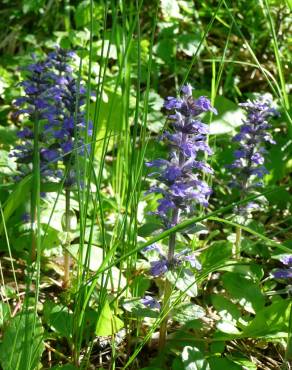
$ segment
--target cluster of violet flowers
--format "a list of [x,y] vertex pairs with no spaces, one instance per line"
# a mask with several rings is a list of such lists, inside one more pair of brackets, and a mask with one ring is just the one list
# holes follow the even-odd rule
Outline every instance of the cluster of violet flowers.
[[[246,111],[246,119],[244,120],[239,133],[234,136],[232,140],[238,143],[238,148],[234,153],[235,161],[229,166],[232,170],[232,175],[233,179],[230,185],[236,187],[240,190],[242,198],[251,193],[254,189],[263,185],[262,178],[269,172],[264,165],[266,152],[265,143],[276,144],[268,130],[272,126],[267,122],[270,117],[278,115],[278,113],[272,106],[272,100],[262,97],[253,101],[248,101],[239,105]],[[254,201],[239,210],[244,213],[258,207]]]
[[[157,184],[149,189],[148,193],[157,193],[162,196],[158,201],[158,208],[154,214],[158,216],[162,222],[165,229],[173,227],[181,221],[183,216],[194,212],[196,204],[206,207],[212,190],[202,178],[202,174],[212,174],[213,170],[206,162],[206,156],[211,155],[212,151],[207,143],[208,126],[199,120],[198,115],[207,112],[217,113],[207,98],[202,96],[195,100],[192,95],[192,88],[189,84],[182,87],[181,92],[181,97],[167,97],[163,107],[170,112],[169,117],[171,131],[164,131],[162,137],[169,145],[169,159],[155,159],[145,165],[156,170],[148,175],[157,179]],[[186,249],[174,255],[176,233],[170,235],[168,255],[166,256],[158,246],[153,245],[145,249],[145,251],[154,250],[159,253],[159,260],[151,262],[150,273],[154,276],[160,276],[172,267],[178,266],[186,261],[199,270],[200,266],[193,253]]]
[[272,272],[272,274],[275,278],[280,279],[291,279],[292,277],[292,255],[286,255],[282,257],[281,256],[280,260],[287,268],[276,269],[276,270]]
[[[75,175],[71,165],[74,161],[73,149],[80,154],[84,153],[85,140],[84,142],[86,126],[88,131],[87,136],[92,135],[92,122],[86,124],[85,115],[83,108],[86,90],[73,75],[73,70],[69,63],[75,56],[74,52],[58,48],[53,52],[49,53],[45,61],[36,61],[27,67],[27,79],[19,84],[24,87],[25,96],[16,99],[14,105],[20,108],[13,114],[18,115],[23,114],[25,118],[24,123],[24,128],[18,132],[18,137],[22,140],[21,144],[16,146],[10,156],[15,157],[18,164],[19,175],[16,181],[31,172],[32,167],[34,134],[33,129],[34,125],[38,125],[38,137],[41,166],[40,167],[42,179],[48,179],[53,178],[59,180],[65,175],[65,169],[68,169],[64,186],[72,186],[75,181]],[[60,168],[58,162],[64,163]]]

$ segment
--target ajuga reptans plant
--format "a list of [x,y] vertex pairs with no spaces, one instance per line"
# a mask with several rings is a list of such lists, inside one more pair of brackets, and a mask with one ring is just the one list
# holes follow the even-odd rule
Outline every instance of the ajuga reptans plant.
[[[153,213],[160,218],[166,230],[180,223],[185,216],[195,213],[196,205],[208,206],[208,199],[212,191],[208,185],[202,178],[202,174],[212,174],[213,170],[206,162],[206,155],[211,155],[212,151],[207,143],[208,126],[197,118],[201,113],[210,112],[217,113],[206,97],[193,98],[191,85],[182,86],[180,97],[167,97],[163,106],[169,112],[170,130],[163,133],[162,137],[169,146],[169,159],[156,159],[145,164],[155,170],[148,175],[156,179],[156,185],[150,188],[149,192],[160,194],[157,211]],[[168,251],[166,255],[155,245],[149,249],[157,249],[160,258],[156,261],[152,261],[150,272],[154,276],[159,276],[170,270],[178,267],[183,263],[188,262],[193,267],[200,269],[200,265],[193,254],[187,249],[175,254],[176,238],[176,233],[172,233],[169,238]],[[165,282],[163,309],[167,312],[172,288],[167,278]],[[166,333],[167,319],[161,324],[160,335],[160,347],[164,345]]]
[[[265,155],[266,151],[265,147],[265,143],[276,144],[268,130],[271,126],[268,122],[269,118],[279,114],[272,106],[272,100],[262,97],[253,101],[248,101],[239,105],[246,111],[246,119],[244,120],[239,133],[234,136],[233,141],[238,142],[238,147],[234,154],[235,159],[231,166],[233,179],[231,183],[232,187],[237,187],[240,191],[241,199],[255,191],[256,188],[263,186],[262,179],[268,172],[264,165],[265,161]],[[237,209],[237,214],[247,218],[247,214],[254,209],[258,208],[257,202],[251,202]],[[240,247],[241,229],[237,228],[234,252],[234,256],[238,256],[240,252]]]
[[[26,80],[21,83],[24,89],[25,96],[19,98],[15,101],[15,105],[21,108],[15,114],[24,114],[24,128],[17,134],[22,143],[15,147],[11,155],[16,157],[19,172],[16,181],[32,172],[40,171],[42,181],[52,181],[64,184],[66,200],[65,221],[67,234],[69,234],[70,226],[70,190],[76,182],[75,163],[76,155],[83,155],[86,149],[84,138],[91,135],[91,122],[86,124],[83,106],[86,92],[84,88],[73,75],[73,70],[69,63],[76,53],[59,48],[50,53],[44,61],[37,61],[26,68],[27,74]],[[64,285],[68,285],[69,279],[69,255],[65,250],[65,270]],[[39,160],[39,168],[33,169],[33,159],[36,155]],[[35,221],[35,215],[31,214],[31,221],[33,225]],[[32,247],[32,255],[35,253]],[[84,134],[87,128],[87,135]]]

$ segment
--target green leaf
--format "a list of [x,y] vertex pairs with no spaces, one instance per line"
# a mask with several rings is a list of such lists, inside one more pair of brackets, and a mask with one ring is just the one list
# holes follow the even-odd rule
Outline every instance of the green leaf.
[[240,109],[238,105],[222,96],[217,96],[215,100],[215,104],[214,104],[218,111],[218,115],[214,116],[210,126],[210,135],[216,135],[229,133],[234,134],[236,127],[240,126],[244,117],[243,109]]
[[16,173],[17,165],[16,167],[16,162],[9,157],[9,152],[5,150],[0,150],[0,172],[1,174],[10,176]]
[[48,326],[54,331],[58,334],[58,336],[64,337],[70,340],[72,336],[73,314],[68,311],[68,307],[60,305],[55,304],[53,301],[47,300],[44,305],[44,319]]
[[222,296],[223,295],[212,294],[211,296],[211,300],[213,305],[220,316],[223,319],[235,322],[241,317],[240,312],[237,306],[229,300]]
[[41,8],[43,7],[44,3],[45,0],[23,0],[22,3],[22,9],[24,14],[25,14],[29,12],[36,12],[34,13],[40,12]]
[[[89,246],[85,243],[83,250],[83,256],[82,260],[85,267],[85,265],[87,252],[88,252],[89,259],[86,266],[92,271],[96,271],[99,269],[105,258],[103,249],[97,246],[91,245],[90,250],[91,251],[87,251],[87,250]],[[113,266],[108,272],[110,277],[107,281],[107,289],[116,291],[126,286],[127,285],[127,281],[124,275],[120,271],[117,267]],[[72,244],[68,249],[69,251],[76,260],[78,260],[78,253],[80,252],[80,248],[79,244]],[[98,284],[105,287],[105,278],[102,279],[102,275],[98,279]]]
[[132,313],[135,316],[143,318],[145,317],[156,318],[160,315],[157,309],[152,309],[144,306],[140,299],[141,298],[134,298],[129,300],[125,300],[122,305],[124,309],[128,312]]
[[175,287],[181,291],[185,291],[186,295],[190,296],[191,297],[196,297],[197,295],[197,287],[195,275],[193,274],[191,270],[187,269],[182,269],[179,271],[169,271],[166,273],[166,277]]
[[184,367],[185,370],[211,370],[211,369],[208,362],[207,361],[204,357],[203,353],[196,347],[186,346],[183,350],[182,355],[182,359]]
[[220,271],[226,271],[239,274],[243,277],[252,279],[254,281],[258,281],[258,282],[263,278],[264,274],[263,267],[254,263],[244,264],[242,263],[246,262],[243,260],[243,261],[233,265],[220,268]]
[[[178,35],[177,40],[178,46],[178,50],[185,53],[187,55],[191,57],[195,54],[200,43],[201,38],[201,34],[198,30],[198,32],[192,34],[190,33],[182,33]],[[201,48],[199,52],[200,52],[204,49],[202,48]]]
[[59,366],[60,365],[55,366],[52,368],[50,369],[53,370],[78,370],[78,368],[71,364],[65,364],[67,365],[63,365]]
[[257,370],[257,365],[253,363],[246,358],[239,355],[240,356],[233,355],[235,356],[227,356],[227,358],[231,360],[233,363],[238,365],[240,369],[253,370]]
[[8,304],[4,302],[1,301],[0,304],[0,328],[4,327],[3,326],[10,317],[10,309]]
[[180,9],[177,0],[160,0],[161,8],[164,20],[178,19],[183,17],[182,16],[180,13]]
[[[3,211],[5,223],[7,223],[7,222],[15,210],[23,204],[29,197],[29,193],[31,185],[31,177],[26,177],[20,181],[16,186],[14,190],[10,195],[4,205],[4,210]],[[0,228],[0,236],[2,233],[4,228],[3,225],[3,221],[1,217]]]
[[142,237],[146,237],[153,234],[153,232],[158,230],[161,229],[162,229],[162,227],[161,223],[157,223],[151,222],[152,223],[148,222],[150,223],[146,223],[138,229],[138,235]]
[[281,337],[287,335],[288,330],[290,310],[291,306],[291,302],[284,300],[273,302],[270,306],[266,307],[261,310],[257,312],[256,317],[252,321],[243,331],[242,336],[249,337],[254,337],[277,336]]
[[96,328],[95,334],[98,336],[109,336],[116,333],[123,328],[124,324],[119,318],[112,313],[110,306],[108,301],[106,300],[104,303],[100,316],[99,316]]
[[199,319],[203,318],[206,314],[205,310],[200,306],[193,303],[184,303],[174,309],[172,315],[173,319],[177,321],[182,324],[184,324],[190,321]]
[[18,369],[35,370],[38,366],[45,347],[43,341],[44,330],[41,324],[41,320],[33,313],[22,313],[12,318],[4,334],[0,352],[0,362],[4,370],[13,370]]
[[234,322],[224,319],[216,323],[217,329],[224,333],[237,336],[241,334],[241,333],[235,325]]
[[248,312],[255,313],[264,307],[265,300],[263,295],[260,289],[257,284],[255,284],[252,280],[248,279],[237,273],[227,272],[222,277],[224,287],[233,298],[237,299],[238,303]]
[[215,356],[214,357],[210,357],[209,356],[208,361],[211,367],[211,370],[220,370],[224,369],[229,370],[242,370],[243,368],[235,363],[231,361],[226,358],[222,358]]
[[[16,130],[15,127],[0,127],[0,142],[1,144],[10,145],[14,144],[17,138],[16,134]],[[2,72],[1,70],[0,68],[0,72]]]
[[222,262],[225,260],[231,259],[232,253],[232,243],[228,241],[224,240],[216,241],[211,244],[206,250],[201,253],[200,258],[203,268],[207,268],[211,267],[220,262]]

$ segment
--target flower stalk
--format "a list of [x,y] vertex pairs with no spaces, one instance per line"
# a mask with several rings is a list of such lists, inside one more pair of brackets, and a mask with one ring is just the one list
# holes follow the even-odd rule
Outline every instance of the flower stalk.
[[[238,148],[234,153],[235,160],[230,166],[233,171],[233,180],[231,186],[237,187],[241,194],[241,200],[257,188],[263,185],[262,179],[268,172],[264,164],[266,150],[264,146],[265,143],[276,144],[272,137],[268,132],[270,125],[267,120],[272,116],[278,115],[278,113],[272,106],[272,102],[269,98],[261,97],[253,101],[248,101],[239,105],[246,111],[246,119],[244,120],[239,133],[234,136],[233,141],[238,142]],[[241,249],[241,236],[242,232],[239,226],[236,230],[236,238],[233,250],[233,258],[239,258]],[[259,207],[257,203],[253,202],[236,210],[238,215],[247,218],[249,213],[255,210]]]
[[[208,127],[196,118],[202,113],[210,111],[217,113],[206,97],[193,98],[191,85],[184,85],[181,91],[181,97],[167,97],[163,108],[171,112],[168,116],[171,122],[171,131],[165,131],[162,136],[168,143],[170,151],[168,160],[157,159],[145,164],[158,169],[148,176],[155,176],[160,183],[150,188],[149,192],[161,194],[157,211],[153,213],[160,217],[165,229],[175,226],[180,222],[180,218],[195,211],[195,203],[204,206],[208,206],[208,198],[212,191],[210,187],[200,178],[200,172],[212,174],[213,170],[205,161],[206,154],[210,156],[212,152],[206,141],[208,131]],[[184,261],[189,261],[194,268],[200,267],[196,259],[187,249],[175,254],[177,234],[174,233],[170,235],[167,254],[158,249],[160,257],[159,261],[152,261],[150,271],[153,276],[157,276],[174,269]],[[166,277],[164,287],[163,312],[167,313],[171,307],[171,293],[174,287]],[[163,348],[166,340],[168,320],[168,314],[161,323],[160,330],[159,348]]]

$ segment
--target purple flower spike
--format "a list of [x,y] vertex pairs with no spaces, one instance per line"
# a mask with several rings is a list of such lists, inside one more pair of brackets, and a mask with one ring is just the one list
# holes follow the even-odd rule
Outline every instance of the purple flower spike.
[[[246,118],[244,121],[239,133],[234,136],[233,141],[237,142],[239,147],[234,153],[235,160],[230,166],[233,171],[233,175],[232,185],[239,188],[243,196],[252,189],[263,184],[257,180],[263,178],[268,172],[264,165],[265,160],[264,155],[266,151],[264,147],[265,142],[269,142],[271,144],[275,144],[271,136],[267,131],[270,127],[267,119],[277,114],[274,108],[271,107],[272,101],[262,98],[260,99],[240,104],[240,105],[246,112]],[[242,213],[247,212],[247,207],[241,207]]]
[[151,188],[150,192],[160,193],[163,197],[158,200],[158,209],[156,215],[160,216],[166,227],[172,226],[176,224],[178,220],[170,221],[170,216],[172,212],[180,211],[187,212],[194,208],[192,204],[197,203],[204,206],[208,206],[208,198],[211,194],[211,190],[206,183],[198,178],[200,172],[212,174],[213,170],[205,161],[205,155],[211,155],[212,151],[207,142],[208,126],[200,121],[197,117],[202,113],[210,111],[215,113],[215,109],[211,105],[210,101],[205,97],[201,97],[196,100],[192,96],[192,86],[188,84],[181,88],[182,97],[166,97],[164,107],[172,112],[167,116],[171,122],[169,131],[164,131],[162,137],[169,145],[170,151],[168,160],[164,159],[157,159],[146,163],[146,167],[155,168],[155,172],[151,172],[148,176],[155,177],[160,182],[160,186],[155,186]]
[[[44,125],[39,125],[39,141],[42,178],[49,177],[55,177],[59,182],[58,169],[58,160],[63,161],[63,167],[73,167],[75,155],[83,155],[87,152],[83,149],[86,145],[84,138],[92,135],[93,129],[92,122],[86,123],[85,114],[83,107],[86,94],[86,90],[72,74],[72,69],[69,63],[76,53],[57,47],[55,51],[49,54],[45,61],[37,62],[34,55],[34,63],[26,68],[28,76],[21,84],[26,95],[15,100],[14,106],[22,108],[13,114],[18,117],[24,113],[29,118],[28,126],[18,133],[18,137],[24,142],[23,146],[16,147],[11,155],[17,158],[17,163],[22,165],[21,171],[25,176],[31,169],[31,163],[33,156],[33,127],[41,121]],[[74,169],[70,168],[70,176],[65,182],[65,186],[74,185],[75,181]],[[77,154],[73,149],[75,144],[79,149]]]

